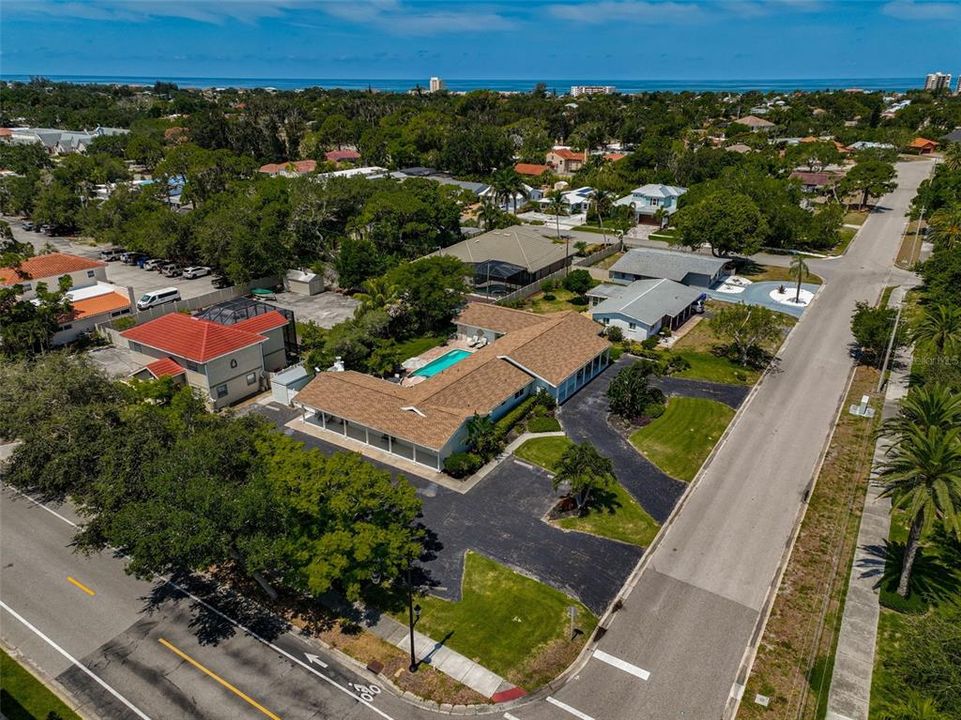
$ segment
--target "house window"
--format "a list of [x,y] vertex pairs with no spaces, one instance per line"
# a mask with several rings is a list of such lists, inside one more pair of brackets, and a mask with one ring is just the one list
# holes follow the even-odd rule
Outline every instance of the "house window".
[[188,369],[195,372],[199,370],[199,367],[197,363],[188,360],[187,362],[186,360],[186,365]]
[[524,393],[524,389],[521,389],[514,394],[514,399],[522,397]]
[[660,200],[657,198],[650,198],[649,201],[650,206],[656,207],[660,204]]
[[232,368],[233,369],[237,367],[238,363],[236,359],[231,359],[230,362],[230,368]]
[[140,343],[136,342],[130,342],[129,346],[132,351],[137,352],[142,352],[142,346]]
[[629,329],[631,330],[635,330],[636,328],[636,324],[634,323],[629,323]]
[[604,325],[609,325],[610,321],[610,319],[608,318],[603,318],[602,321]]
[[72,328],[72,324],[64,324],[66,325],[61,325],[60,328],[62,330],[68,330]]
[[91,270],[88,270],[87,272],[87,276],[88,278],[92,278],[95,277],[95,271]]
[[255,384],[257,379],[256,377],[256,373],[252,372],[246,376],[246,382],[248,386]]
[[216,391],[217,398],[220,399],[226,397],[228,393],[228,388],[226,384],[221,385],[217,386]]

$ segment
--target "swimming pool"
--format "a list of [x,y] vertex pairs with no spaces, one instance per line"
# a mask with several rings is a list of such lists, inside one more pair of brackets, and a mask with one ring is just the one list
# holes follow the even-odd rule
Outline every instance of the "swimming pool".
[[459,362],[470,355],[471,353],[466,350],[455,349],[431,361],[422,367],[413,372],[412,375],[429,378],[443,371]]

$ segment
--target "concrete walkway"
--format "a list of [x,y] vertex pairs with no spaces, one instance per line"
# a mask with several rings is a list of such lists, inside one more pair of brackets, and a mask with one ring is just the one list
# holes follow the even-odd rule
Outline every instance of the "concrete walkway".
[[[415,655],[418,661],[431,666],[479,693],[489,699],[496,693],[512,689],[514,686],[486,668],[415,630],[414,634],[415,648]],[[391,644],[409,652],[409,627],[386,615],[382,615],[376,624],[368,628],[372,632]]]
[[[872,481],[868,488],[845,603],[828,700],[827,720],[868,720],[877,631],[880,613],[879,586],[884,570],[884,547],[889,534],[891,504],[890,499],[880,497],[882,488],[873,481],[876,476],[872,470]],[[897,357],[887,385],[882,414],[884,419],[897,414],[899,401],[907,394],[912,355],[910,348]],[[882,461],[889,442],[882,438],[876,443],[873,463],[875,471]],[[902,302],[907,288],[902,285],[892,293],[888,305],[895,307]]]

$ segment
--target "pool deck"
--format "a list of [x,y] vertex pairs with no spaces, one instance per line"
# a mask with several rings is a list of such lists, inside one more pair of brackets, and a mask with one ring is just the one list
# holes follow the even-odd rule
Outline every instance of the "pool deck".
[[473,352],[474,348],[470,347],[468,338],[457,337],[449,340],[444,344],[434,347],[417,356],[404,360],[402,366],[409,371],[407,376],[401,382],[402,387],[412,386],[429,378],[412,374],[412,373],[453,350],[461,350]]

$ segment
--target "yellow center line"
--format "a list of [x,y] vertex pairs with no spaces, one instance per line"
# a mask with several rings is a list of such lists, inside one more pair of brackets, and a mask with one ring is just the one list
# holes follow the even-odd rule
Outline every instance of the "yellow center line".
[[74,578],[69,575],[66,580],[85,593],[90,596],[94,596],[96,593],[90,588]]
[[162,645],[199,670],[210,677],[271,719],[272,720],[281,720],[281,718],[261,705],[250,697],[222,678],[161,637],[159,641]]

